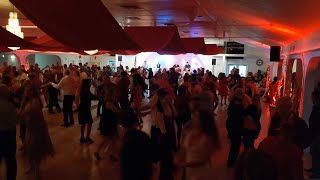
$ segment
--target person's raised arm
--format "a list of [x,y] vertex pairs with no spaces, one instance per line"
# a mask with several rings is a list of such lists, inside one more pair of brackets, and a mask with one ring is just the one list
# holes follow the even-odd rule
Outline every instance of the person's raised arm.
[[155,96],[152,96],[148,103],[140,108],[139,111],[145,111],[152,108],[152,107],[156,106],[158,100],[158,96],[157,95],[153,95]]
[[52,82],[51,84],[54,88],[59,89],[61,89],[62,85],[63,86],[65,79],[66,78],[62,78],[60,82],[57,84],[56,84]]

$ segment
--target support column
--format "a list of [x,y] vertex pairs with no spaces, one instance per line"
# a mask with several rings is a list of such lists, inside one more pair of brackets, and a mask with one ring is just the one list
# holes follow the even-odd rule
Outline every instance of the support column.
[[28,55],[33,54],[35,53],[31,53],[24,51],[13,51],[12,53],[16,55],[21,65],[26,65],[27,63],[27,59],[26,59]]

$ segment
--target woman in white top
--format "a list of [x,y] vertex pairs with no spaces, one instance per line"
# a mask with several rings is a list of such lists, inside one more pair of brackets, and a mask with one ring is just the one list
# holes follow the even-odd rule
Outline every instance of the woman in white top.
[[192,111],[190,124],[186,125],[184,131],[182,135],[182,146],[180,150],[177,154],[175,158],[175,163],[177,167],[185,170],[184,172],[185,179],[190,180],[208,180],[213,179],[210,161],[212,155],[219,147],[219,143],[218,132],[214,120],[212,113],[208,110],[199,109],[199,106],[198,102],[193,102],[191,106],[191,111]]
[[[157,93],[154,97],[156,98],[150,106],[151,112],[154,120],[153,125],[151,129],[151,135],[152,143],[154,147],[154,151],[153,158],[156,161],[160,161],[161,170],[160,175],[160,180],[164,179],[167,180],[173,180],[173,152],[176,148],[176,134],[174,126],[175,126],[175,118],[177,117],[177,113],[174,106],[172,97],[167,89],[162,88],[157,91]],[[140,109],[145,109],[144,107]]]

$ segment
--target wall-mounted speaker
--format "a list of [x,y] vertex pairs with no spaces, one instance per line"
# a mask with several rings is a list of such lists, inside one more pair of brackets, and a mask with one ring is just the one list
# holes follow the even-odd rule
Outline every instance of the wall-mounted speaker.
[[121,62],[122,60],[122,56],[118,56],[118,61]]
[[212,65],[216,65],[216,59],[212,59]]
[[279,46],[271,46],[270,49],[270,61],[273,62],[279,62],[280,60],[280,55],[281,47]]

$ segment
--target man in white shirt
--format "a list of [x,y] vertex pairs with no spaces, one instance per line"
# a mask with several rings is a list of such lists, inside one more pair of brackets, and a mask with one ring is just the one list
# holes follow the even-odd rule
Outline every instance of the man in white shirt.
[[[69,127],[69,125],[74,125],[73,111],[72,109],[73,103],[75,99],[76,89],[75,84],[75,80],[70,75],[70,70],[66,69],[64,72],[64,76],[59,83],[60,84],[51,83],[53,87],[57,89],[62,90],[64,95],[63,104],[64,123],[62,126],[67,127]],[[70,118],[70,122],[68,121],[68,117]]]

